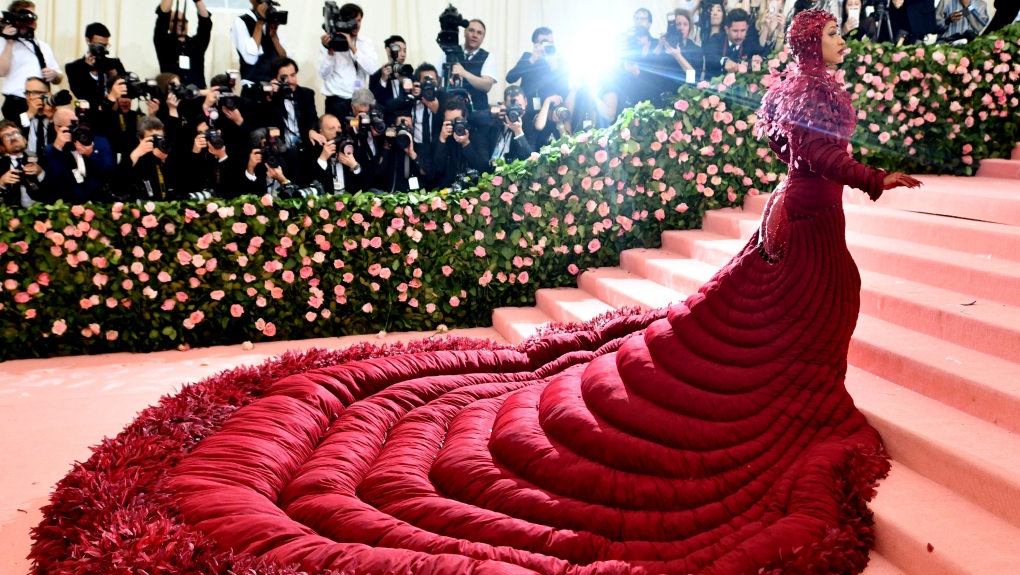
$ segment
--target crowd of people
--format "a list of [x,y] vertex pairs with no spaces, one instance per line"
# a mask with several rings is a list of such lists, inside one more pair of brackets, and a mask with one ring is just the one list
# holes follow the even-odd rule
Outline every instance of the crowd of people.
[[317,69],[326,103],[320,116],[315,94],[278,32],[287,18],[271,0],[250,0],[252,9],[236,18],[229,33],[240,60],[239,70],[207,76],[204,61],[214,25],[203,0],[194,0],[197,27],[173,0],[159,0],[153,38],[161,73],[144,81],[109,54],[110,30],[99,22],[85,28],[86,54],[61,68],[49,44],[34,36],[38,24],[33,1],[13,0],[4,14],[4,48],[0,56],[4,119],[0,124],[0,202],[27,207],[36,202],[96,202],[201,199],[249,194],[300,197],[346,191],[401,192],[462,186],[500,161],[522,159],[567,133],[610,125],[623,108],[674,93],[680,85],[760,69],[764,58],[783,43],[787,20],[798,10],[821,7],[835,14],[844,36],[912,41],[932,32],[951,42],[981,31],[989,22],[984,0],[941,0],[937,7],[927,0],[798,0],[792,8],[780,0],[679,0],[681,7],[668,15],[665,32],[653,36],[653,14],[643,7],[633,14],[633,25],[618,40],[619,64],[598,85],[574,84],[552,29],[540,26],[531,36],[531,47],[501,79],[493,56],[483,48],[487,31],[483,21],[463,19],[452,7],[439,18],[447,38],[440,58],[414,67],[407,63],[407,42],[397,34],[384,39],[381,57],[373,42],[360,34],[364,12],[357,4],[332,5],[333,15],[321,39]]

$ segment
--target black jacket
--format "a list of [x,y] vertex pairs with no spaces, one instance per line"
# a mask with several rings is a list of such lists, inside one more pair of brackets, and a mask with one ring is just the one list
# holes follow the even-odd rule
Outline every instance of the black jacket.
[[[205,69],[205,53],[211,40],[212,19],[198,16],[198,29],[196,35],[188,38],[183,44],[169,29],[171,13],[161,11],[158,5],[156,9],[157,16],[153,40],[161,73],[174,73],[180,78],[183,85],[193,84],[201,88],[206,88]],[[185,69],[180,68],[180,59],[182,55],[188,56],[191,68]]]
[[174,201],[183,199],[186,195],[186,187],[181,178],[187,173],[182,159],[185,155],[174,152],[169,155],[166,162],[162,162],[152,154],[147,154],[138,160],[137,164],[132,164],[129,153],[123,156],[117,168],[116,182],[119,187],[116,191],[120,196],[139,201]]
[[[55,125],[52,120],[45,119],[45,133],[37,136],[37,150],[26,149],[26,155],[39,157],[41,158],[45,149],[48,145],[52,144],[56,136]],[[20,127],[23,135],[28,141],[32,128],[32,122],[41,121],[46,117],[40,113],[32,119],[28,120],[28,123],[23,123]]]
[[[308,132],[313,129],[318,129],[319,118],[317,112],[315,101],[315,94],[311,89],[300,86],[294,92],[294,106],[299,134],[299,138],[303,148],[309,147]],[[282,135],[286,127],[286,106],[283,98],[275,98],[260,105],[258,125],[262,127],[275,127],[280,129]]]
[[[0,204],[18,207],[23,207],[21,193],[23,185],[25,188],[25,192],[32,201],[37,202],[49,203],[52,201],[45,182],[45,177],[43,182],[36,182],[36,189],[33,193],[26,185],[26,178],[23,176],[20,184],[13,185],[6,187],[0,186]],[[12,158],[6,154],[0,157],[0,177],[10,171],[12,167]],[[22,168],[27,161],[27,156],[23,155],[18,161]],[[45,158],[39,157],[39,164],[45,171]]]
[[432,150],[430,168],[426,168],[426,172],[431,174],[434,186],[440,188],[446,188],[452,185],[456,180],[458,175],[464,174],[468,169],[473,169],[480,174],[489,171],[490,167],[489,159],[485,150],[486,138],[471,131],[471,143],[466,147],[462,146],[454,140],[454,136],[450,136],[445,143],[437,141]]
[[520,80],[520,87],[528,99],[528,105],[533,108],[533,98],[539,98],[539,107],[548,96],[559,95],[565,99],[569,91],[569,72],[564,62],[561,58],[557,70],[552,70],[547,61],[543,58],[534,64],[530,63],[531,53],[525,52],[515,66],[507,74],[506,80],[509,85]]
[[344,190],[350,193],[355,193],[364,189],[364,182],[367,178],[371,166],[367,163],[363,164],[359,161],[360,167],[359,171],[356,175],[351,169],[337,161],[335,156],[331,161],[327,161],[325,170],[317,163],[322,152],[322,146],[314,145],[305,152],[305,173],[309,183],[318,182],[326,194],[332,194],[339,191],[335,189],[334,180],[334,170],[342,170]]
[[107,140],[100,136],[95,136],[94,152],[87,158],[83,158],[86,171],[83,183],[78,183],[73,172],[78,166],[71,151],[75,149],[73,143],[66,144],[62,151],[51,145],[46,148],[43,155],[46,163],[46,177],[43,184],[49,189],[52,200],[62,199],[69,203],[98,202],[110,201],[109,186],[116,170],[115,157]]
[[702,46],[705,60],[705,70],[704,79],[709,81],[726,73],[722,63],[722,58],[725,57],[732,61],[739,63],[746,63],[750,70],[750,60],[755,55],[761,55],[761,48],[756,39],[749,32],[739,50],[730,50],[728,38],[725,33],[718,33],[711,36]]
[[104,87],[108,87],[112,78],[116,75],[124,75],[126,71],[120,60],[116,58],[105,58],[96,64],[106,69],[98,74],[98,79],[94,79],[91,74],[92,69],[83,58],[66,64],[65,69],[70,90],[78,100],[87,100],[94,106],[98,105],[106,96]]

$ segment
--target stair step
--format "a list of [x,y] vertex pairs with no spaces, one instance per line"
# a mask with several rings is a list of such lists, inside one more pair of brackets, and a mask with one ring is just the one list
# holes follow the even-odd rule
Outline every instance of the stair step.
[[747,241],[701,230],[681,230],[679,231],[667,231],[662,234],[662,245],[665,250],[685,257],[698,260],[719,267],[724,265],[746,245]]
[[869,271],[862,270],[861,313],[974,350],[1020,364],[1020,308],[980,299],[964,294]]
[[900,188],[887,190],[877,202],[873,202],[860,191],[847,189],[844,193],[844,202],[931,214],[935,214],[980,221],[1020,226],[1020,186],[1015,180],[978,177],[968,178],[945,176],[917,176],[925,185],[916,189]]
[[892,458],[929,479],[949,489],[1015,527],[1020,528],[1020,436],[1007,431],[852,366],[846,375],[846,387],[857,406],[879,432]]
[[1014,433],[1020,433],[1020,365],[957,345],[862,314],[859,318],[849,349],[849,362],[863,370]]
[[632,249],[621,252],[621,267],[632,274],[643,277],[677,292],[688,295],[693,294],[718,271],[718,267],[660,249]]
[[531,307],[505,307],[494,310],[493,315],[493,328],[510,343],[515,345],[531,337],[539,328],[552,322],[552,318],[537,308]]
[[901,278],[966,294],[976,298],[992,300],[1011,305],[1020,305],[1020,262],[982,257],[960,251],[899,240],[849,232],[846,235],[849,249],[859,268],[885,274],[893,274]]
[[556,322],[568,323],[585,322],[614,309],[591,294],[580,289],[574,288],[554,288],[537,290],[536,295],[537,307]]
[[1013,149],[1011,152],[1011,159],[1020,161],[1020,143],[1017,143],[1017,144]]
[[702,227],[704,231],[733,238],[741,238],[744,242],[757,233],[761,219],[761,213],[732,208],[724,208],[706,212]]
[[872,549],[869,554],[869,560],[867,566],[861,575],[906,575],[904,571],[900,569]]
[[979,167],[976,175],[980,177],[1008,179],[1020,179],[1020,160],[1012,159],[985,159],[980,161]]
[[644,309],[654,309],[678,303],[685,299],[684,295],[640,276],[628,272],[621,268],[599,268],[582,273],[578,281],[579,288],[595,296],[600,300],[615,308],[632,306]]
[[901,569],[905,575],[1002,575],[1016,572],[1020,561],[1020,530],[894,460],[891,474],[880,483],[876,498],[869,505],[875,514],[876,551],[885,559]]
[[854,232],[907,241],[1001,259],[1020,261],[1020,228],[1001,224],[974,221],[937,215],[916,213],[873,206],[844,204],[848,232]]
[[764,211],[764,209],[772,193],[767,194],[760,194],[756,196],[745,196],[743,207],[743,211],[757,214],[760,216]]

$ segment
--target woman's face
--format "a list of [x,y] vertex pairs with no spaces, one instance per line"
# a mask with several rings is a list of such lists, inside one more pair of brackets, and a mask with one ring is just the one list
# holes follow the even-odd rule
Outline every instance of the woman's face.
[[838,27],[834,20],[830,20],[826,25],[823,31],[821,43],[823,61],[827,64],[839,64],[843,62],[844,54],[846,47],[846,43],[839,33]]
[[689,21],[686,16],[677,16],[675,20],[677,29],[682,35],[684,39],[687,39],[689,36],[691,25]]
[[723,20],[724,14],[723,9],[721,4],[714,4],[710,10],[710,24],[713,26],[721,25]]
[[845,4],[846,10],[855,9],[853,8],[860,9],[862,6],[862,0],[846,0]]

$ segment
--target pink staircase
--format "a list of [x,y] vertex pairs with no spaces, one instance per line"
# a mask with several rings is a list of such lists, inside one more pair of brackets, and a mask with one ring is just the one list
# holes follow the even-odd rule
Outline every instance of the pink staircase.
[[987,159],[981,161],[977,172],[977,176],[982,177],[1008,179],[1020,179],[1020,143],[1012,150],[1010,159]]
[[[865,575],[1001,575],[1020,571],[1020,179],[925,177],[921,190],[890,189],[877,204],[865,200],[859,192],[846,190],[847,242],[862,274],[862,311],[851,346],[847,387],[858,406],[881,433],[895,464],[873,502],[878,542]],[[665,232],[662,249],[625,250],[619,267],[588,270],[578,278],[578,287],[539,290],[536,308],[500,308],[493,313],[494,328],[511,343],[522,341],[548,322],[587,320],[617,306],[652,308],[679,302],[695,291],[755,233],[767,196],[748,198],[743,210],[725,209],[707,213],[702,230]]]

